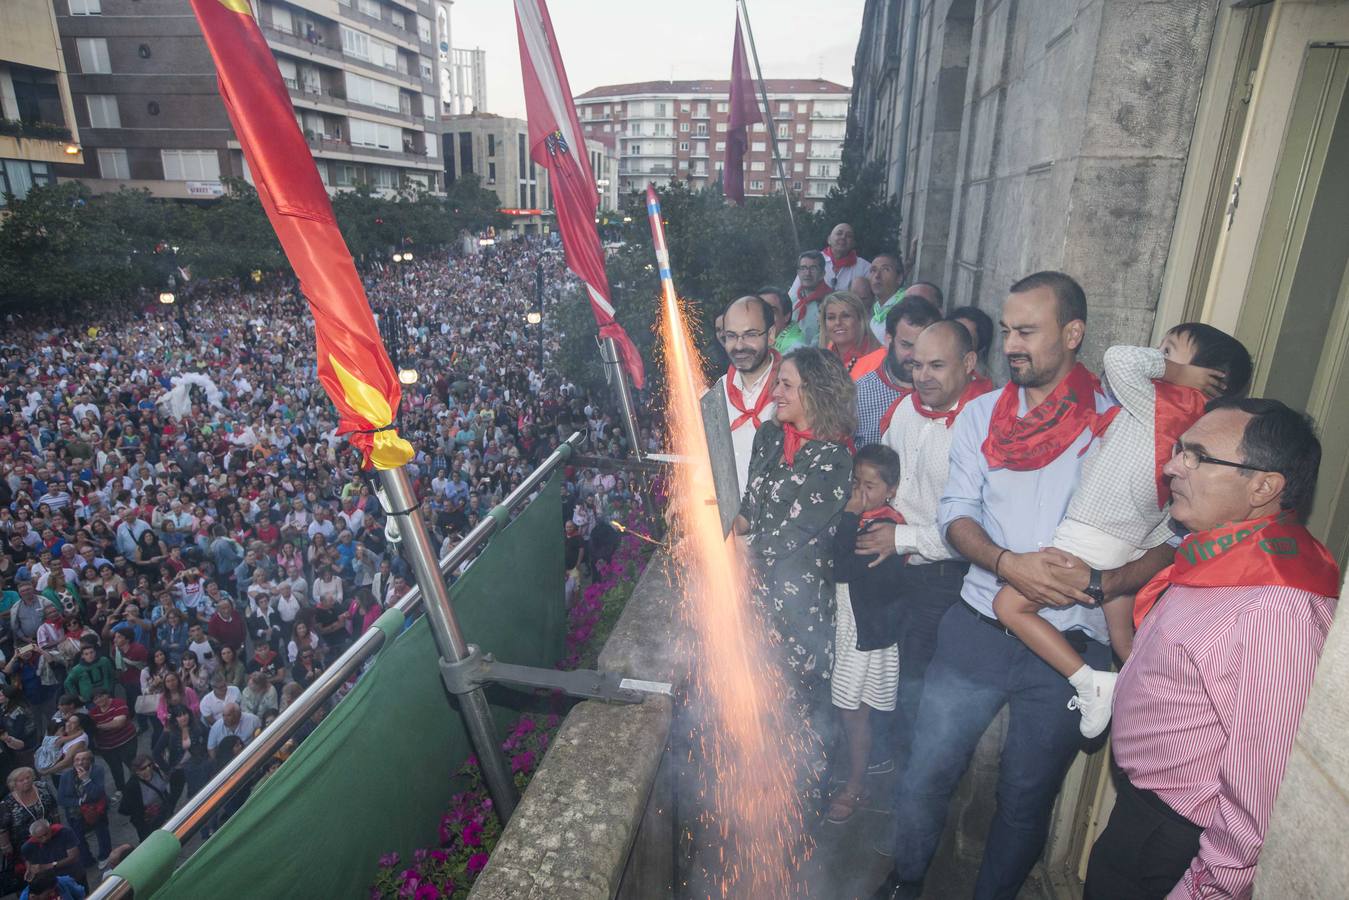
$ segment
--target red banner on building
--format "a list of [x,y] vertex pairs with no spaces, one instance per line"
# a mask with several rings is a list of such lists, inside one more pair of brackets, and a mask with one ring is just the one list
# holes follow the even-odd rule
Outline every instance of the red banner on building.
[[413,449],[392,427],[401,398],[401,391],[349,251],[337,227],[331,204],[295,117],[291,101],[272,54],[253,17],[248,0],[190,0],[217,69],[220,93],[265,211],[298,278],[316,322],[318,379],[340,413],[340,429],[362,453],[365,463],[381,469],[396,468],[413,458]]

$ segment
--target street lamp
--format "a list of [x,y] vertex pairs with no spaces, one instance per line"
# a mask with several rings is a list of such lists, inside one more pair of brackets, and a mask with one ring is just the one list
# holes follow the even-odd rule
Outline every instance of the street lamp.
[[404,254],[396,252],[392,254],[392,261],[396,263],[401,263],[404,259]]
[[540,325],[543,319],[542,315],[538,310],[533,310],[527,313],[526,318],[529,325]]
[[409,251],[405,251],[403,254],[403,259],[405,262],[409,262],[413,261],[413,254]]
[[176,299],[175,294],[171,291],[166,290],[160,292],[158,298],[160,303],[166,305],[172,305]]
[[397,376],[400,383],[406,386],[414,385],[419,379],[419,374],[415,368],[406,367],[399,370]]

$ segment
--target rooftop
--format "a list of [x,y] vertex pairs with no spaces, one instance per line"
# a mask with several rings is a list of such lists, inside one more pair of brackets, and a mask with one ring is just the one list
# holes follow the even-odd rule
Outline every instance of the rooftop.
[[[637,94],[704,94],[710,96],[726,96],[729,92],[730,80],[722,79],[710,80],[652,81],[598,86],[577,96],[575,100]],[[765,79],[768,94],[797,93],[839,94],[851,95],[851,88],[823,79]]]

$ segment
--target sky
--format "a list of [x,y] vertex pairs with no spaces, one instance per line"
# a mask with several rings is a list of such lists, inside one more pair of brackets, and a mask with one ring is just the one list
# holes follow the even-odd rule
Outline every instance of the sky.
[[[578,95],[599,85],[652,80],[725,79],[729,77],[736,5],[735,0],[676,0],[667,4],[643,0],[547,0],[572,92]],[[866,0],[746,0],[765,78],[824,78],[852,87],[851,71]],[[525,118],[516,28],[512,0],[455,0],[451,9],[452,44],[457,48],[486,50],[486,87],[488,112]]]

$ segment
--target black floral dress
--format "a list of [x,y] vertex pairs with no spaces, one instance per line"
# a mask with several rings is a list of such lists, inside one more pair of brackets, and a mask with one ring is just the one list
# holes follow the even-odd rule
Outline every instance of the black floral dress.
[[750,524],[746,542],[755,571],[754,604],[764,619],[771,642],[777,647],[787,676],[789,700],[798,716],[812,730],[811,742],[821,746],[831,738],[828,685],[833,663],[833,639],[835,627],[835,587],[832,575],[832,541],[849,493],[852,465],[850,452],[839,442],[808,440],[797,452],[791,467],[782,459],[783,430],[776,421],[762,425],[755,438],[746,491],[739,512]]

